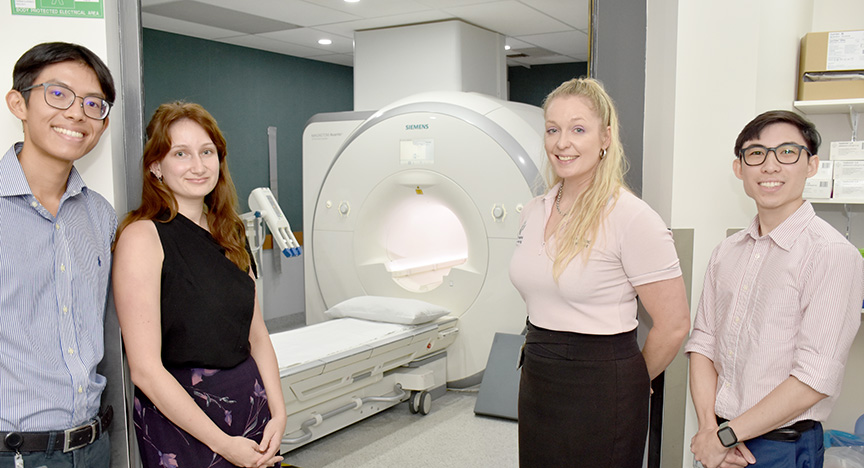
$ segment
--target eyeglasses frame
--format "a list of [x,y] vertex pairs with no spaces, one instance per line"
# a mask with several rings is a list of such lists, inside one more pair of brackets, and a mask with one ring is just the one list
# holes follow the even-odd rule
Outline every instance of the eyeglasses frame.
[[[43,98],[47,104],[53,108],[61,110],[68,110],[75,102],[79,97],[81,100],[82,113],[84,109],[83,105],[86,98],[95,98],[105,102],[108,106],[108,110],[103,118],[95,118],[88,115],[84,111],[84,115],[91,119],[103,121],[107,118],[114,103],[109,101],[102,97],[97,95],[90,95],[78,96],[72,89],[67,86],[57,83],[44,82],[42,83],[33,85],[21,90],[20,93],[28,92],[39,87],[43,87]],[[73,94],[73,98],[69,105],[64,108],[58,107],[49,102],[47,95],[47,86],[57,86],[66,89]]]
[[[766,162],[770,152],[773,152],[778,163],[785,165],[792,165],[798,163],[803,150],[807,152],[807,158],[814,156],[807,146],[790,142],[781,144],[775,147],[767,147],[763,145],[752,145],[739,150],[738,158],[746,165],[750,167],[755,167],[760,166]],[[784,146],[793,146],[798,148],[798,154],[794,162],[782,162],[778,156],[776,150]],[[765,156],[761,162],[757,164],[751,164],[746,161],[745,152],[755,147],[760,147],[765,149]]]

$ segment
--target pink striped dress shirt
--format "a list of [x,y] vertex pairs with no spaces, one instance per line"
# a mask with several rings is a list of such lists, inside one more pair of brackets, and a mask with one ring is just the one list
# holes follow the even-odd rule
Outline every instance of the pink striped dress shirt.
[[828,417],[840,391],[849,350],[860,324],[864,294],[864,261],[858,251],[828,223],[816,216],[811,204],[807,202],[768,235],[759,236],[757,217],[747,229],[727,238],[712,252],[692,333],[684,352],[701,354],[712,360],[718,375],[715,409],[717,415],[731,420],[747,411],[791,375],[815,390],[829,396],[789,422],[810,419],[823,421]]

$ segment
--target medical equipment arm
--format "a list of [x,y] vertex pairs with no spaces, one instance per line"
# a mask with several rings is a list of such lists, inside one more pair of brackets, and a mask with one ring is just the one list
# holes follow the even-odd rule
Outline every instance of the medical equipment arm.
[[248,201],[250,209],[258,216],[262,217],[270,230],[274,241],[286,257],[292,257],[301,255],[302,250],[291,230],[290,225],[269,188],[263,187],[253,189],[250,195]]

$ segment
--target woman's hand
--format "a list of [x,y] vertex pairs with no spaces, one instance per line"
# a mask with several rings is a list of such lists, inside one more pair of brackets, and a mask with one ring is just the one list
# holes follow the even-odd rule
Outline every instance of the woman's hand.
[[[223,445],[214,451],[231,463],[236,466],[247,468],[257,468],[261,466],[258,461],[262,459],[262,454],[259,450],[259,446],[254,440],[238,436],[231,436],[226,439]],[[271,463],[275,463],[280,460],[275,460]]]
[[272,466],[275,463],[282,461],[283,457],[278,455],[278,451],[281,445],[281,440],[284,433],[286,422],[286,416],[271,419],[266,425],[264,429],[261,443],[257,447],[259,453],[262,454],[256,464],[256,468]]

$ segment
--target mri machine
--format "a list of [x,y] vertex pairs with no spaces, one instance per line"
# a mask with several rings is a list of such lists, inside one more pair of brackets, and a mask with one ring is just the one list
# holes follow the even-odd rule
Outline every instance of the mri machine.
[[[508,264],[517,239],[521,207],[545,188],[538,170],[543,153],[543,118],[541,109],[473,93],[439,92],[415,95],[395,102],[376,112],[319,113],[309,121],[303,135],[304,263],[307,327],[272,335],[289,418],[281,449],[284,453],[407,399],[412,412],[428,413],[432,397],[451,387],[478,385],[496,332],[519,333],[524,327],[526,315],[524,303],[509,281]],[[373,321],[357,319],[355,314],[329,321],[327,310],[369,296],[387,301],[413,300],[444,309],[450,313],[426,322],[387,323],[386,315]]]

